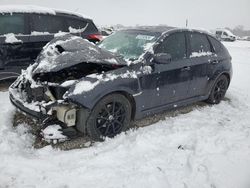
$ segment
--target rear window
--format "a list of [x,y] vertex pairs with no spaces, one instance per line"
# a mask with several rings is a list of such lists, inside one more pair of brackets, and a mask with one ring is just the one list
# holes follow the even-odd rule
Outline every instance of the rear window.
[[66,30],[64,26],[64,21],[63,17],[58,16],[46,15],[33,14],[31,17],[32,23],[31,27],[31,31],[43,32],[54,33],[58,33],[59,31],[66,32]]
[[190,33],[190,42],[191,50],[191,54],[194,53],[211,52],[211,48],[208,40],[206,36],[206,35],[198,33]]
[[217,40],[210,36],[208,36],[209,39],[213,47],[215,53],[217,53],[221,51],[222,47],[221,43]]
[[5,15],[0,14],[0,35],[3,35],[8,33],[21,34],[28,34],[25,31],[25,18],[24,14],[3,14]]

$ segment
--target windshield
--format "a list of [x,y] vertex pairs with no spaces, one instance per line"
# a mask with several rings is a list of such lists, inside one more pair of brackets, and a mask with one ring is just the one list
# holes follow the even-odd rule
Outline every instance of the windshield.
[[149,49],[150,47],[155,41],[157,37],[155,33],[135,32],[123,31],[119,31],[115,33],[108,37],[100,43],[99,42],[98,46],[111,52],[116,53],[122,56],[126,60],[132,61],[138,59],[140,55],[142,55],[145,51]]

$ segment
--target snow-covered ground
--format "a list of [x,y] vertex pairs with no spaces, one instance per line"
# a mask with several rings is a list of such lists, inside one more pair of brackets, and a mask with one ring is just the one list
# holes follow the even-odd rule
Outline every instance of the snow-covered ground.
[[220,105],[195,107],[191,112],[173,117],[168,117],[164,120],[147,127],[125,133],[101,143],[96,143],[92,148],[63,151],[53,149],[49,146],[37,150],[32,148],[33,137],[26,133],[28,126],[22,125],[15,129],[11,126],[14,110],[9,101],[7,92],[0,93],[0,177],[0,187],[18,187],[23,188],[27,187],[58,188],[84,187],[107,188],[112,187],[117,188],[121,187],[168,188],[250,188],[250,182],[250,82],[250,42],[238,41],[226,44],[233,58],[234,77],[225,99]]

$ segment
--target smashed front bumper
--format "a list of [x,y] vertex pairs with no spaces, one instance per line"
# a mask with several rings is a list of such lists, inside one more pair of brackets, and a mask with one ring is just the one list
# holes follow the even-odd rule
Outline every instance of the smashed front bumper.
[[[51,100],[43,101],[45,100],[37,101],[29,101],[28,96],[32,94],[26,92],[25,87],[21,86],[22,83],[23,85],[26,81],[17,80],[10,86],[9,91],[9,97],[12,104],[16,107],[18,111],[34,119],[41,125],[42,129],[46,129],[49,125],[50,126],[60,125],[62,134],[70,138],[76,137],[79,133],[76,128],[76,118],[77,112],[78,107],[74,104],[67,102],[63,100]],[[52,131],[48,138],[54,134],[58,139],[58,132]],[[40,95],[47,95],[45,91],[44,93],[40,93]],[[62,135],[60,138],[64,138]],[[46,91],[46,88],[43,90]],[[63,139],[66,140],[68,139]]]
[[24,113],[29,116],[33,118],[35,118],[40,121],[42,122],[46,119],[50,117],[51,117],[51,116],[45,113],[42,113],[42,109],[41,111],[36,111],[25,106],[20,100],[16,99],[10,89],[9,91],[9,97],[11,102],[19,111]]

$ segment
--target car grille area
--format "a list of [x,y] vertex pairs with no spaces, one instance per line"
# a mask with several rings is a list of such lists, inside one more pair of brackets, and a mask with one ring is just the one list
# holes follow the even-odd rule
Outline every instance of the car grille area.
[[50,100],[46,94],[44,93],[47,91],[47,87],[42,85],[36,85],[32,87],[32,84],[27,80],[23,80],[21,81],[20,81],[14,85],[14,89],[16,89],[19,94],[21,94],[23,100],[29,103],[33,102],[31,101],[36,101],[40,102],[43,101],[48,102]]
[[33,88],[29,87],[26,88],[27,96],[27,102],[35,101],[39,101],[39,102],[43,101],[47,101],[48,100],[46,95],[45,94],[46,91],[44,87],[40,86],[41,87],[37,87]]

